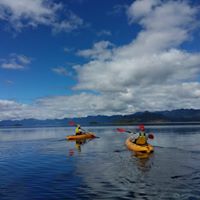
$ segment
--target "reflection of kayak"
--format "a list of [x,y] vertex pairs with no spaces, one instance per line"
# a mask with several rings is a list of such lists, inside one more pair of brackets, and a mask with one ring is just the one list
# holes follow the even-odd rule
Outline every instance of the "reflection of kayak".
[[95,138],[89,138],[87,139],[72,139],[67,141],[69,142],[73,142],[75,145],[76,149],[80,152],[81,152],[81,146],[85,145],[86,143]]
[[78,140],[82,139],[95,138],[96,137],[94,133],[87,132],[89,133],[85,133],[81,135],[76,135],[66,136],[66,139],[69,140]]
[[132,142],[131,142],[130,138],[128,138],[125,143],[128,149],[136,152],[140,152],[149,153],[153,152],[153,146],[149,144],[145,145],[138,145]]
[[152,154],[145,152],[135,152],[134,156],[140,159],[148,159]]

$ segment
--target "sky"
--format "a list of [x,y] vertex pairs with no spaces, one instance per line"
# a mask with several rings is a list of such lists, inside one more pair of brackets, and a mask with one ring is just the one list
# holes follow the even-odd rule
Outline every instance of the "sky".
[[131,114],[136,112],[169,110],[185,108],[190,109],[200,109],[200,5],[198,0],[81,0],[0,0],[0,120],[16,120],[32,118],[39,119],[45,119],[83,117],[90,115],[102,115]]

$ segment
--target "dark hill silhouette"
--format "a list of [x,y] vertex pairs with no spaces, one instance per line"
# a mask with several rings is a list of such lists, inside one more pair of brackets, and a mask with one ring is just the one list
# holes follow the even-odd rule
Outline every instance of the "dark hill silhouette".
[[147,111],[143,112],[137,112],[133,114],[129,115],[119,115],[107,116],[101,115],[84,117],[80,118],[73,118],[55,119],[39,120],[35,119],[11,120],[6,120],[0,121],[0,127],[38,127],[65,126],[69,126],[69,122],[72,121],[79,124],[86,126],[90,126],[111,125],[126,125],[142,123],[155,125],[153,124],[167,124],[190,123],[200,123],[200,110],[194,109],[176,109],[178,110],[166,111],[161,111],[151,112]]

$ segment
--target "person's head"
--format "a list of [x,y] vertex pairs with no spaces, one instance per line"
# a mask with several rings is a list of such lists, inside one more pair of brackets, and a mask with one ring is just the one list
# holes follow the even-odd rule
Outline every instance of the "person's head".
[[80,128],[80,126],[81,125],[77,124],[77,128]]
[[141,131],[145,131],[145,128],[143,124],[142,124],[140,125],[139,126],[139,130]]

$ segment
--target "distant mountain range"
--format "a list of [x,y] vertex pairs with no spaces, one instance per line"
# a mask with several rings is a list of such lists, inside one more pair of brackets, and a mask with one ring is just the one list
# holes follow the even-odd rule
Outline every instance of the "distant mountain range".
[[0,121],[0,127],[50,127],[69,126],[69,122],[72,121],[76,123],[80,124],[83,126],[92,126],[115,125],[134,125],[142,123],[147,124],[155,125],[160,124],[185,124],[192,123],[194,124],[199,123],[200,125],[200,110],[194,109],[177,109],[179,110],[165,111],[161,111],[151,112],[147,111],[143,112],[139,112],[129,115],[122,115],[104,116],[100,115],[96,116],[91,116],[80,118],[73,118],[55,119],[39,120],[35,119],[13,120],[6,120]]

